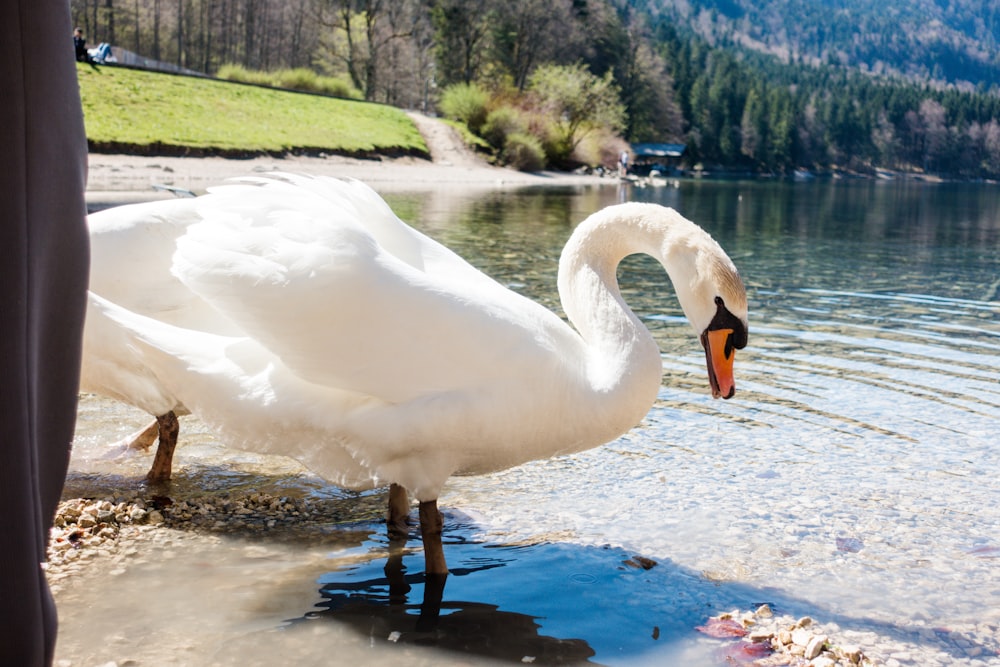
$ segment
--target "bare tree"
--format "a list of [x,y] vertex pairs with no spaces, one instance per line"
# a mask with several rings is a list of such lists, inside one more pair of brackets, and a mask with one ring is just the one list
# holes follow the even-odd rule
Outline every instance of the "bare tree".
[[318,23],[326,30],[322,41],[328,58],[340,67],[333,67],[347,73],[355,87],[362,91],[366,100],[374,101],[387,92],[381,80],[386,74],[387,67],[383,55],[394,42],[410,38],[413,34],[418,17],[414,0],[326,0]]
[[931,99],[925,99],[920,103],[919,115],[924,135],[924,147],[925,151],[924,158],[925,169],[929,169],[933,165],[944,155],[948,138],[948,130],[945,120],[945,108],[938,102]]
[[519,90],[524,90],[530,74],[537,65],[547,61],[564,62],[568,60],[558,57],[559,51],[566,48],[573,25],[571,7],[571,0],[509,0],[508,2],[496,3],[497,11],[493,39],[494,59],[503,64],[512,78],[514,86]]
[[479,77],[488,46],[491,4],[486,0],[436,0],[431,8],[431,12],[435,33],[437,62],[442,86],[454,83],[470,83]]
[[152,58],[155,60],[161,60],[160,30],[161,19],[160,8],[160,0],[153,0],[153,35]]
[[115,43],[115,13],[113,4],[113,0],[106,0],[105,5],[105,13],[107,25],[106,34],[104,41],[111,43]]
[[135,0],[134,5],[134,34],[133,51],[137,53],[142,53],[142,47],[140,23],[140,7],[139,0]]

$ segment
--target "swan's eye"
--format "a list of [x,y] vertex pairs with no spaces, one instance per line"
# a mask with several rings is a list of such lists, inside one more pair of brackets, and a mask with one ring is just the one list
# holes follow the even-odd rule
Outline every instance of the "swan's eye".
[[717,296],[713,299],[718,309],[707,329],[711,331],[727,329],[731,332],[725,343],[725,354],[727,358],[731,356],[733,349],[743,349],[747,343],[747,333],[746,328],[741,321],[732,314],[725,305],[722,296]]

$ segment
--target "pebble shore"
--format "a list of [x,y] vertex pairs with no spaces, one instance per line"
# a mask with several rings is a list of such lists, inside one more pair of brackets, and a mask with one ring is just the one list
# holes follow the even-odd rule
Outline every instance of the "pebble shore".
[[[749,665],[756,667],[902,667],[908,665],[927,667],[943,665],[1000,665],[1000,657],[995,649],[985,648],[984,644],[996,644],[1000,637],[997,627],[985,623],[980,627],[967,629],[963,632],[943,628],[929,629],[918,634],[928,643],[927,648],[917,651],[889,643],[875,633],[843,629],[834,623],[820,623],[809,617],[798,618],[775,614],[768,604],[764,604],[753,610],[736,610],[712,617],[697,630],[720,641],[720,654],[724,664]],[[968,638],[977,635],[983,643],[975,643]]]
[[752,611],[734,611],[710,618],[706,624],[697,629],[703,633],[720,639],[731,638],[724,650],[726,661],[738,664],[752,664],[760,667],[795,666],[804,665],[808,667],[873,667],[884,664],[870,657],[857,645],[848,643],[836,636],[839,629],[818,624],[809,617],[796,618],[775,615],[769,605],[765,604]]
[[270,532],[277,539],[291,540],[323,533],[340,523],[375,518],[383,511],[381,503],[369,498],[352,499],[348,508],[343,501],[316,500],[273,495],[261,492],[233,497],[211,495],[174,500],[165,496],[137,494],[115,495],[96,499],[70,498],[60,503],[50,535],[46,572],[54,594],[58,594],[63,582],[77,572],[90,560],[103,557],[112,559],[111,574],[115,574],[114,564],[123,563],[138,553],[137,544],[155,538],[153,532],[164,529],[183,529],[216,534],[249,535]]

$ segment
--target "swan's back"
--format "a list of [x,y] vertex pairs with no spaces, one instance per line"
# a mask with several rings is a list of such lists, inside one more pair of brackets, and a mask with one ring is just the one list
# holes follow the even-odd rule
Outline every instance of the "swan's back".
[[293,178],[214,188],[198,210],[203,220],[190,226],[179,240],[171,269],[187,288],[232,321],[247,335],[264,345],[302,378],[321,385],[340,387],[397,404],[433,393],[466,390],[471,384],[493,382],[550,357],[553,348],[572,344],[572,332],[550,311],[494,282],[451,251],[401,222],[374,192],[357,182]]

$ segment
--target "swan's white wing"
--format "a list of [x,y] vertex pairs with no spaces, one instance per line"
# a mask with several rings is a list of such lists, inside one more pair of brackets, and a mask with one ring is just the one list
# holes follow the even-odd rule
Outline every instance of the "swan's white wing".
[[[312,211],[312,215],[329,216],[336,220],[350,220],[366,229],[386,251],[418,269],[425,269],[425,237],[401,221],[382,198],[366,184],[352,179],[339,179],[282,173],[275,173],[268,177],[238,179],[240,184],[249,184],[251,188],[229,185],[210,188],[213,197],[201,201],[208,208],[223,208],[230,211],[250,211],[261,202],[281,202],[284,207]],[[460,257],[454,255],[453,259],[465,263]]]
[[178,242],[173,271],[182,281],[308,381],[399,402],[434,393],[485,385],[513,376],[523,377],[524,368],[542,369],[557,360],[561,363],[583,348],[573,332],[554,314],[492,281],[460,260],[450,261],[451,252],[404,225],[407,235],[414,235],[430,270],[423,270],[387,251],[350,212],[306,205],[289,208],[287,197],[275,198],[258,188],[248,187],[240,193],[241,208],[219,200],[201,210],[205,220],[191,227]]
[[111,208],[87,216],[90,235],[91,260],[89,290],[130,311],[150,316],[165,322],[217,333],[235,333],[234,327],[172,275],[170,271],[177,239],[186,233],[188,227],[201,220],[195,199],[174,199]]

